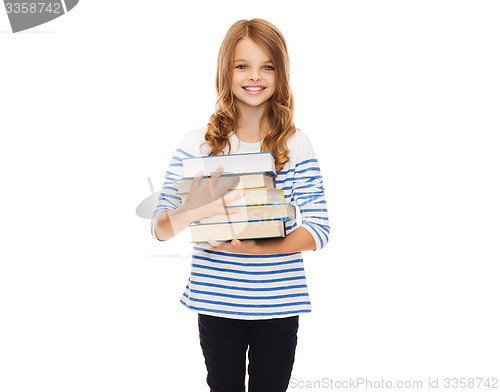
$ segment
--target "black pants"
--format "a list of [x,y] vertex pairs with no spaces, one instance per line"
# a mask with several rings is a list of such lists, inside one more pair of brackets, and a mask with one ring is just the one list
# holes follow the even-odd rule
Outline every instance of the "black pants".
[[245,392],[245,384],[246,352],[249,348],[248,354],[249,392],[285,392],[288,386],[294,361],[295,351],[297,342],[298,316],[265,320],[241,320],[210,316],[199,314],[199,320],[200,342],[208,372],[207,381],[211,392]]

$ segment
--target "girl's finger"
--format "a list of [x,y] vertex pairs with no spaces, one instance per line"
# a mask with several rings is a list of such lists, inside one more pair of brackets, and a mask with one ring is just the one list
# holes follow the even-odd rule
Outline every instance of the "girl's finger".
[[223,166],[219,166],[211,177],[214,184],[214,185],[218,183],[217,182],[223,171]]
[[223,243],[221,242],[219,242],[213,239],[209,239],[208,241],[213,247],[217,247],[221,244]]
[[237,191],[239,192],[232,191],[234,192],[229,192],[228,194],[223,197],[225,197],[224,200],[226,204],[230,203],[236,200],[238,200],[244,197],[245,196],[245,192],[243,191]]
[[238,183],[239,181],[239,177],[237,176],[223,176],[219,177],[216,183],[217,185],[217,191],[221,193],[219,194],[224,194],[230,190],[234,189]]
[[198,187],[200,183],[203,178],[204,172],[203,168],[202,170],[193,176],[192,189],[194,185],[195,186]]

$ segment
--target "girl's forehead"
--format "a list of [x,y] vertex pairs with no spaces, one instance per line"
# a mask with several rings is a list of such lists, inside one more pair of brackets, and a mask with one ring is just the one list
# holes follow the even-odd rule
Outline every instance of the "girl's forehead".
[[245,60],[251,60],[247,57],[259,58],[259,60],[270,61],[272,60],[267,50],[263,48],[259,45],[249,38],[245,37],[237,42],[234,49],[233,57],[234,61]]

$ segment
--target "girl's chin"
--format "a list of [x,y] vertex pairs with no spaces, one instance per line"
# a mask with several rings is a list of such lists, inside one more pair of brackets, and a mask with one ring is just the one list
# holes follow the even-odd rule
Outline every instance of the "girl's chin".
[[268,103],[270,98],[266,99],[267,100],[257,99],[240,99],[236,98],[235,102],[239,105],[242,105],[248,107],[260,108]]

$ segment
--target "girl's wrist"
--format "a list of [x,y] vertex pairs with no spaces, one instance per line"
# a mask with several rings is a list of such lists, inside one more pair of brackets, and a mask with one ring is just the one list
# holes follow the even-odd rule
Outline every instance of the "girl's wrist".
[[195,208],[195,209],[187,207],[186,205],[182,205],[178,210],[177,212],[178,214],[182,214],[183,218],[183,220],[187,221],[190,224],[201,219],[202,215],[201,212],[202,212],[200,208]]

